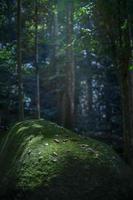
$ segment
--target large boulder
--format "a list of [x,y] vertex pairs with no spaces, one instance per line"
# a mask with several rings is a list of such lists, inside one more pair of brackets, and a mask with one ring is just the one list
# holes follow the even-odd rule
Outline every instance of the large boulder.
[[125,200],[131,198],[130,187],[130,182],[127,177],[127,176],[122,173],[125,172],[125,165],[113,150],[108,146],[90,138],[87,139],[77,135],[53,123],[42,120],[29,120],[16,124],[9,133],[2,143],[0,150],[0,199],[7,200],[17,199],[24,200],[80,200],[118,200],[122,199]]

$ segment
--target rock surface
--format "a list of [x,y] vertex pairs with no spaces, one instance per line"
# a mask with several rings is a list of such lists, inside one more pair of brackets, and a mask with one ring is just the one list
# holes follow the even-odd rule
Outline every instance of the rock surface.
[[53,123],[43,120],[30,120],[19,123],[15,125],[1,144],[0,153],[0,199],[6,200],[10,199],[31,200],[43,200],[47,199],[52,200],[97,200],[118,200],[131,198],[130,187],[130,180],[125,176],[123,176],[123,170],[125,170],[125,165],[113,150],[108,146],[95,140],[89,138],[85,139]]

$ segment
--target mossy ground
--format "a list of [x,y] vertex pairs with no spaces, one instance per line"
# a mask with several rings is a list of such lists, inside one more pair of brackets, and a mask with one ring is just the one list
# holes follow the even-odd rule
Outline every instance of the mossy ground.
[[28,121],[22,122],[15,125],[4,140],[2,140],[0,150],[0,199],[6,199],[39,200],[43,200],[47,199],[54,200],[79,200],[97,200],[95,199],[104,200],[118,200],[122,199],[125,200],[131,198],[130,187],[130,180],[123,174],[123,170],[125,170],[125,165],[112,149],[110,147],[95,140],[83,138],[53,123],[42,120],[30,120]]

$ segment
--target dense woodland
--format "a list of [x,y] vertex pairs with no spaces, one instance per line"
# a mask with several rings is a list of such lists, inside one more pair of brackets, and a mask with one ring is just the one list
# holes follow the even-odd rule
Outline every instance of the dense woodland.
[[132,168],[133,166],[133,0],[31,0],[1,0],[0,3],[0,135],[5,135],[16,122],[34,119],[43,119],[54,122],[61,126],[73,131],[85,138],[90,137],[95,138],[108,144],[113,147],[126,163]]

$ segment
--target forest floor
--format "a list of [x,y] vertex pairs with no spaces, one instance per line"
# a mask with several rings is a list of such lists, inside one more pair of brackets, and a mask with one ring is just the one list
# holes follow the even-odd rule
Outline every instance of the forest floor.
[[16,124],[7,135],[3,136],[1,134],[0,143],[0,199],[3,200],[30,200],[69,200],[89,200],[123,200],[132,199],[132,183],[129,177],[129,169],[114,151],[114,150],[107,145],[96,140],[79,136],[74,133],[55,124],[44,120],[30,120]]

